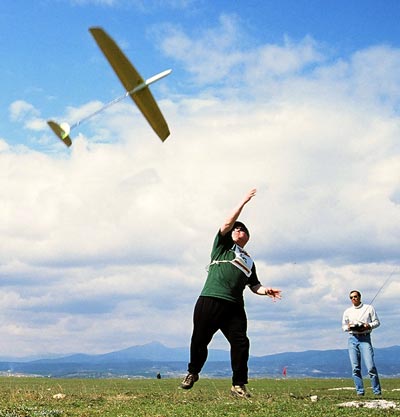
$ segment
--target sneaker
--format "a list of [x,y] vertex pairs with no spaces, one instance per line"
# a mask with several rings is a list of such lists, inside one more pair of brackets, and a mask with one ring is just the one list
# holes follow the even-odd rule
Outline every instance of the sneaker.
[[198,381],[199,377],[198,374],[194,374],[188,373],[181,383],[181,388],[184,389],[190,389],[193,387],[194,383]]
[[248,392],[247,391],[245,385],[235,385],[231,387],[231,394],[234,396],[243,398],[247,398],[251,397],[250,393]]

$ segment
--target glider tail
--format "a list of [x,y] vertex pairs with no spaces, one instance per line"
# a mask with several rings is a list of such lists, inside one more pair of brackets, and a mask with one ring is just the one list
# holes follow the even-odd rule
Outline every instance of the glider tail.
[[72,143],[70,136],[69,138],[69,133],[70,129],[69,125],[65,123],[59,124],[51,120],[47,121],[47,123],[55,134],[66,146],[70,147]]

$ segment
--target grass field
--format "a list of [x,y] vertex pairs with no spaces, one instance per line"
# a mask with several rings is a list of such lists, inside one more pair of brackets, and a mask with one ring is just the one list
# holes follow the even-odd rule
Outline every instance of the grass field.
[[[200,379],[190,391],[178,389],[180,380],[174,379],[149,380],[103,379],[58,379],[3,377],[0,381],[0,417],[84,417],[88,416],[121,417],[129,416],[176,417],[211,417],[230,416],[234,417],[289,416],[325,417],[332,416],[387,416],[400,415],[400,409],[340,408],[338,404],[348,401],[357,400],[354,390],[345,389],[340,390],[332,388],[353,387],[352,381],[344,379],[259,379],[250,381],[248,388],[252,395],[251,399],[238,399],[230,395],[230,379]],[[382,384],[384,389],[383,400],[394,401],[400,407],[400,379],[383,379]],[[369,387],[369,381],[365,381],[368,391],[363,401],[375,400]],[[318,401],[311,401],[311,396],[318,396]],[[53,398],[57,394],[63,394],[61,399]]]

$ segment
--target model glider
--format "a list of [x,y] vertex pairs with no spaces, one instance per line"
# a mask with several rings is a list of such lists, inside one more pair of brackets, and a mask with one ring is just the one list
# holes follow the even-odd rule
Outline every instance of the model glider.
[[71,146],[72,142],[69,135],[71,130],[90,118],[96,115],[112,105],[130,96],[160,139],[164,141],[170,134],[168,126],[156,102],[149,89],[149,85],[169,75],[173,71],[169,69],[144,80],[127,58],[118,46],[102,28],[91,28],[89,29],[95,40],[107,59],[126,90],[124,95],[113,100],[105,105],[95,112],[89,115],[72,125],[64,122],[60,124],[50,119],[47,123],[53,131],[67,146]]

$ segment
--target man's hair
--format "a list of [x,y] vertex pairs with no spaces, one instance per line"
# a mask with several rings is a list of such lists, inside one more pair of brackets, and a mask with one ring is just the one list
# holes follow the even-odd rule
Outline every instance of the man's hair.
[[245,225],[245,224],[239,221],[235,221],[235,222],[231,230],[232,232],[235,228],[239,227],[243,228],[243,229],[249,238],[250,236],[250,234],[248,229]]
[[357,294],[360,300],[361,298],[361,293],[357,290],[354,290],[350,291],[349,295],[351,295],[353,293],[357,293]]

